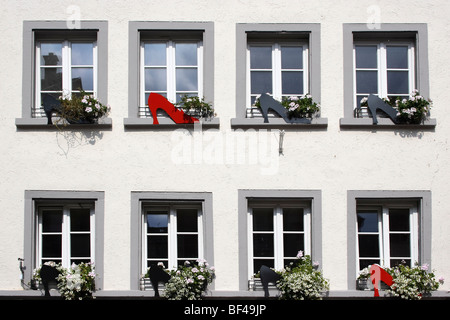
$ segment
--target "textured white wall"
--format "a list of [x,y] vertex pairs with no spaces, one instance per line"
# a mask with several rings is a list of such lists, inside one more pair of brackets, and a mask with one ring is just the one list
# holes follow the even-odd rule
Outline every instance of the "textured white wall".
[[[217,271],[216,290],[238,290],[238,260],[237,189],[322,189],[323,211],[323,267],[325,275],[331,281],[331,290],[345,290],[347,286],[347,190],[432,190],[432,265],[437,274],[449,280],[443,288],[448,291],[450,280],[448,185],[450,179],[448,142],[450,117],[447,109],[450,96],[448,85],[450,79],[448,54],[450,50],[448,17],[450,10],[449,1],[296,1],[292,0],[164,1],[77,1],[81,20],[108,20],[108,103],[112,106],[113,130],[73,131],[17,131],[14,120],[21,117],[22,83],[22,29],[24,20],[62,20],[73,18],[73,12],[67,11],[74,2],[57,0],[37,1],[1,0],[0,39],[0,144],[2,152],[0,156],[0,290],[20,289],[17,258],[23,255],[24,190],[92,190],[105,191],[105,209],[104,290],[129,290],[130,248],[130,191],[205,191],[213,193],[215,267]],[[262,175],[260,166],[246,163],[176,165],[171,154],[179,143],[173,140],[175,133],[171,131],[124,131],[123,120],[128,114],[128,21],[213,21],[215,33],[215,108],[221,121],[220,133],[205,132],[203,137],[206,146],[209,138],[226,137],[230,129],[230,119],[235,117],[235,23],[321,23],[321,94],[322,116],[328,118],[328,129],[316,131],[288,131],[284,138],[284,155],[275,158],[279,165],[277,175]],[[380,23],[428,23],[430,96],[434,102],[432,117],[438,119],[435,132],[426,131],[384,130],[373,132],[369,130],[340,130],[339,121],[343,116],[343,52],[342,23],[365,23],[371,20],[370,6],[380,9]],[[278,133],[274,132],[270,136],[276,144]]]

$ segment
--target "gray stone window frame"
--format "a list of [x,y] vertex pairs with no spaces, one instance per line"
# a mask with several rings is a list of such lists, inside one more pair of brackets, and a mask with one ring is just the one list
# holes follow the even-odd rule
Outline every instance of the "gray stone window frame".
[[247,73],[247,56],[248,34],[255,35],[262,38],[275,39],[278,37],[282,37],[287,34],[296,34],[300,37],[308,39],[309,55],[309,80],[310,92],[315,102],[320,103],[321,99],[321,48],[320,39],[321,27],[319,23],[238,23],[236,26],[236,118],[231,119],[231,127],[265,127],[270,128],[274,127],[293,128],[300,129],[298,128],[326,127],[328,123],[327,118],[320,117],[313,119],[311,124],[295,124],[287,123],[281,118],[271,118],[269,123],[264,123],[262,118],[246,118],[246,93]]
[[378,125],[373,125],[371,118],[356,118],[354,115],[354,85],[353,54],[354,38],[356,37],[360,40],[382,39],[386,41],[390,39],[402,38],[406,37],[415,39],[415,76],[416,88],[424,98],[431,98],[429,87],[430,83],[429,78],[428,51],[428,32],[426,23],[382,23],[375,29],[369,29],[368,24],[362,23],[347,23],[343,25],[343,53],[344,113],[344,117],[340,119],[340,128],[365,128],[369,129],[380,128],[409,128],[432,129],[436,126],[436,119],[431,118],[426,120],[423,124],[411,125],[403,125],[395,124],[388,118],[378,118]]
[[[128,117],[124,119],[124,126],[128,129],[138,128],[153,129],[193,126],[185,124],[174,124],[171,119],[161,119],[158,125],[153,125],[153,118],[138,118],[140,90],[140,50],[141,32],[146,32],[150,31],[156,33],[159,31],[165,34],[172,33],[175,35],[179,32],[183,33],[192,32],[202,32],[203,36],[202,40],[203,46],[203,94],[205,101],[214,104],[214,22],[183,22],[169,21],[165,22],[145,21],[129,21],[129,50],[128,54],[129,68],[128,87],[129,91],[128,102]],[[215,117],[209,121],[202,121],[202,127],[218,127],[220,123],[219,117]]]
[[[97,54],[98,58],[97,67],[97,97],[103,104],[107,104],[108,76],[108,21],[80,21],[80,27],[75,29],[69,25],[67,21],[23,21],[23,44],[22,87],[22,118],[16,118],[15,124],[17,128],[25,129],[34,128],[56,128],[47,124],[47,118],[32,118],[32,108],[35,102],[35,77],[36,32],[45,32],[49,34],[64,32],[65,36],[70,37],[71,32],[75,35],[88,31],[96,31],[97,35]],[[111,118],[102,118],[97,125],[88,125],[91,130],[94,126],[98,128],[109,128],[113,125]],[[67,128],[81,128],[86,127],[86,125],[72,125]]]
[[[144,213],[143,206],[149,204],[164,204],[201,203],[202,207],[203,246],[204,258],[212,267],[214,263],[213,210],[212,197],[212,193],[204,192],[160,192],[152,191],[148,192],[142,191],[133,191],[131,194],[131,253],[130,284],[131,290],[139,290],[139,280],[141,275],[142,257],[142,225],[143,221],[142,217]],[[210,285],[210,289],[214,290],[214,282]]]
[[95,280],[96,290],[103,290],[104,260],[104,228],[105,206],[105,196],[103,191],[50,191],[26,190],[25,193],[24,238],[24,283],[28,284],[31,279],[33,270],[38,266],[35,265],[36,261],[36,238],[37,210],[39,206],[65,204],[74,204],[78,202],[90,203],[94,203],[95,231],[94,229],[95,243],[95,271],[97,275]]
[[373,204],[380,203],[387,201],[404,201],[415,202],[417,205],[419,220],[418,224],[419,226],[418,234],[419,238],[419,263],[423,264],[426,263],[431,266],[432,213],[431,191],[423,190],[406,190],[402,191],[396,190],[385,190],[381,191],[371,190],[351,190],[347,192],[347,204],[348,208],[347,221],[347,235],[348,243],[347,251],[348,290],[356,290],[357,258],[357,209],[358,201],[364,201],[364,205],[369,202]]
[[239,261],[239,291],[248,291],[248,271],[249,267],[248,262],[248,224],[249,200],[256,201],[258,200],[265,201],[269,200],[279,202],[296,200],[305,201],[311,201],[311,258],[319,263],[320,268],[323,268],[322,261],[322,194],[321,190],[255,190],[238,190],[238,217]]

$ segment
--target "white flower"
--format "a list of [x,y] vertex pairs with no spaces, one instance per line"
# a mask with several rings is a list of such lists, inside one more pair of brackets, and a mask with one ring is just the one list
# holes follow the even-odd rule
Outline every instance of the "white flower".
[[84,111],[89,113],[93,111],[92,107],[87,107],[84,109],[86,110]]

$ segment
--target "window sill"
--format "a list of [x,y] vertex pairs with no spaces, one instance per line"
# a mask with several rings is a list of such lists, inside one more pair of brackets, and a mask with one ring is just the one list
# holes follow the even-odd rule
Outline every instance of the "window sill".
[[53,130],[74,130],[87,129],[91,130],[104,129],[108,129],[112,128],[112,118],[105,118],[99,119],[99,122],[94,124],[79,124],[61,125],[57,126],[53,124],[47,124],[47,118],[16,118],[15,122],[17,129],[30,129]]
[[198,123],[190,124],[180,124],[174,123],[171,119],[165,118],[167,119],[158,119],[159,124],[153,124],[153,119],[149,118],[124,118],[124,124],[125,128],[130,129],[147,129],[151,130],[166,129],[189,128],[193,128],[197,126],[201,128],[218,128],[220,125],[220,118],[215,118],[208,120],[203,120]]
[[389,118],[378,118],[378,124],[373,124],[372,118],[340,118],[340,127],[350,129],[414,129],[418,130],[429,129],[433,129],[436,127],[437,123],[436,119],[429,119],[420,124],[396,124],[392,122]]
[[236,128],[265,128],[269,129],[274,128],[293,129],[302,130],[326,128],[328,125],[328,118],[315,118],[311,120],[311,123],[289,123],[285,122],[283,118],[271,118],[268,123],[265,123],[263,118],[232,118],[231,121],[231,127]]

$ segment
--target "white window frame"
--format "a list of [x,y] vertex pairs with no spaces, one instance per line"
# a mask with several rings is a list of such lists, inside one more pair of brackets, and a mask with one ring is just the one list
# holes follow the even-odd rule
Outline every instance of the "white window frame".
[[[290,41],[286,42],[282,41],[277,42],[251,41],[247,45],[246,63],[247,67],[246,84],[246,101],[247,117],[251,117],[257,115],[259,111],[251,103],[252,98],[251,89],[251,71],[268,71],[271,69],[251,69],[250,62],[250,47],[255,46],[265,46],[272,45],[272,94],[273,98],[281,101],[282,97],[292,96],[292,94],[282,94],[282,71],[303,71],[303,95],[308,94],[309,92],[309,51],[308,42],[304,41],[296,41],[294,42]],[[303,69],[282,69],[281,60],[281,46],[300,46],[303,48],[302,53]]]
[[[80,208],[80,205],[70,204],[71,205],[51,206],[40,206],[37,210],[38,219],[37,220],[37,228],[36,253],[37,251],[36,260],[36,266],[40,266],[43,258],[42,255],[42,236],[44,235],[43,230],[42,219],[43,211],[48,211],[52,210],[57,211],[62,211],[63,216],[61,232],[49,233],[45,233],[46,235],[51,234],[61,234],[62,242],[61,263],[63,267],[70,267],[71,263],[71,259],[85,259],[88,257],[72,257],[71,252],[71,242],[70,244],[71,234],[87,234],[88,232],[82,231],[74,232],[70,230],[70,213],[71,209],[76,209]],[[90,228],[89,233],[90,235],[90,256],[89,258],[92,263],[95,263],[95,223],[94,206],[87,204],[83,204],[81,208],[90,209]]]
[[[248,229],[248,266],[249,264],[248,273],[248,279],[251,279],[254,274],[258,272],[258,270],[253,270],[256,272],[252,272],[254,263],[253,262],[254,258],[253,249],[253,233],[274,233],[274,257],[263,257],[266,258],[273,258],[275,262],[273,267],[277,270],[284,268],[284,259],[289,258],[296,258],[294,257],[284,257],[283,236],[286,233],[304,233],[304,248],[303,255],[311,255],[311,205],[305,202],[300,203],[284,204],[272,204],[268,203],[251,205],[248,209],[247,223]],[[303,208],[303,220],[304,230],[303,232],[297,231],[283,231],[283,208]],[[253,231],[253,208],[269,208],[273,209],[273,223],[274,229],[272,232],[268,231]]]
[[[390,264],[391,257],[390,252],[390,242],[389,237],[392,232],[397,234],[404,233],[410,234],[410,257],[403,257],[411,260],[411,264],[414,265],[414,263],[419,261],[419,215],[417,206],[410,204],[383,204],[379,206],[375,205],[359,205],[357,209],[357,214],[362,210],[373,211],[377,211],[378,221],[378,232],[360,232],[365,235],[370,234],[377,234],[379,241],[379,257],[381,265],[385,267],[392,267]],[[409,214],[410,232],[401,232],[397,231],[393,232],[389,230],[389,209],[409,209]],[[356,257],[357,255],[356,264],[356,269],[359,273],[360,267],[360,259],[366,260],[368,259],[372,259],[372,257],[365,257],[363,258],[359,257],[359,236],[358,227],[356,224]],[[373,259],[378,259],[378,257],[373,257]]]
[[[45,117],[45,113],[41,104],[41,93],[45,93],[47,91],[41,91],[41,68],[62,68],[62,94],[70,94],[73,92],[79,92],[79,90],[73,90],[72,85],[72,67],[77,68],[88,67],[93,69],[93,92],[86,90],[87,93],[90,93],[97,97],[98,84],[97,71],[98,66],[97,45],[97,41],[79,40],[69,41],[71,40],[45,40],[36,42],[36,50],[35,63],[36,67],[35,74],[35,104],[34,117]],[[42,66],[40,62],[40,52],[42,43],[62,43],[62,62],[60,66]],[[93,65],[77,65],[73,66],[71,62],[71,49],[72,43],[93,43]],[[53,91],[49,91],[50,94]]]
[[[142,274],[145,274],[148,268],[146,263],[150,260],[158,261],[158,259],[148,259],[147,254],[148,242],[147,244],[148,237],[147,236],[152,234],[147,232],[147,221],[146,216],[149,211],[168,211],[168,230],[167,234],[163,233],[157,233],[157,235],[168,235],[168,265],[163,265],[167,268],[172,270],[177,268],[179,259],[178,257],[177,236],[180,234],[194,234],[198,236],[198,257],[185,258],[188,259],[204,259],[203,241],[203,230],[202,207],[201,205],[178,204],[174,205],[150,205],[146,204],[143,206],[142,223],[142,246],[143,250],[142,269]],[[177,209],[197,209],[197,232],[178,232],[177,227]]]
[[[145,91],[145,68],[152,68],[152,66],[145,66],[145,43],[155,43],[166,44],[166,65],[162,66],[153,66],[156,68],[166,67],[167,76],[166,78],[167,98],[171,103],[176,103],[177,94],[176,87],[176,68],[184,68],[197,69],[197,87],[198,91],[181,91],[184,93],[189,94],[193,94],[203,99],[204,92],[203,91],[203,41],[199,40],[145,40],[140,42],[140,95],[139,99],[140,103],[139,112],[139,117],[148,117],[150,116],[147,105],[146,96],[150,91]],[[197,66],[188,66],[176,65],[175,58],[176,50],[175,48],[177,43],[197,43]],[[160,93],[160,91],[152,91],[151,92]]]
[[[365,95],[367,96],[371,93],[357,93],[357,79],[356,77],[357,71],[372,71],[377,70],[378,93],[376,95],[382,98],[386,98],[390,96],[397,98],[398,94],[388,94],[387,81],[387,72],[396,70],[403,71],[407,70],[409,75],[408,80],[409,92],[404,94],[409,94],[412,90],[416,88],[415,77],[416,79],[415,70],[415,46],[413,42],[409,41],[389,41],[389,43],[377,41],[354,41],[353,48],[353,103],[354,109],[358,107],[360,102],[357,97],[359,95]],[[387,61],[386,48],[389,46],[408,46],[408,69],[399,69],[387,68]],[[356,68],[356,46],[377,46],[377,68]]]

